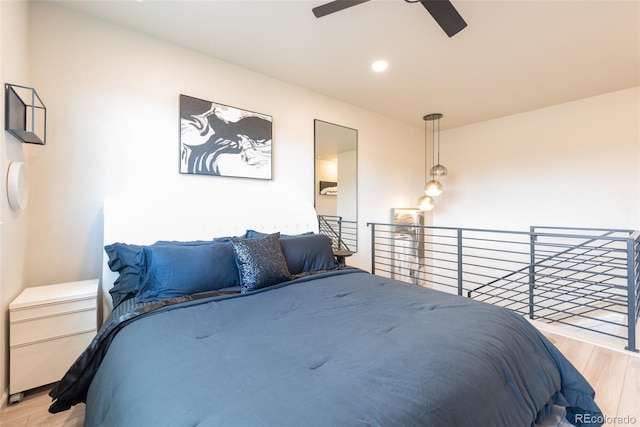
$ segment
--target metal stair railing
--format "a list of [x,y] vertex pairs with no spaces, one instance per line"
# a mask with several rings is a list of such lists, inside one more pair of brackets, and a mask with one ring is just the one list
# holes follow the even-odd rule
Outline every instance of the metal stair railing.
[[[411,225],[409,230],[396,224],[368,223],[371,230],[371,273],[454,293],[501,306],[544,322],[561,324],[626,340],[626,349],[636,352],[636,328],[640,310],[640,244],[639,233],[632,230],[558,227],[531,227],[529,232]],[[420,243],[412,249],[408,247],[412,238]]]
[[[549,310],[556,310],[555,318],[551,315],[542,315],[547,321],[567,324],[582,329],[590,330],[592,328],[573,324],[572,317],[576,314],[561,307],[562,303],[554,301],[560,297],[574,298],[582,303],[579,315],[588,322],[598,322],[608,327],[627,328],[628,349],[635,349],[635,330],[637,322],[637,277],[629,272],[628,266],[633,267],[635,255],[635,239],[633,230],[609,230],[595,239],[587,241],[568,250],[557,253],[558,261],[551,265],[540,263],[541,269],[535,273],[536,282],[534,289],[540,292],[538,304]],[[620,338],[621,335],[604,330],[600,333]],[[563,271],[569,273],[559,276],[557,273],[560,263]],[[627,236],[607,238],[615,233],[625,234]],[[598,245],[588,245],[597,239],[604,241]],[[568,257],[572,252],[577,252],[576,256]],[[559,292],[554,286],[564,290]]]
[[341,216],[323,215],[318,215],[319,230],[320,234],[324,234],[331,238],[333,250],[347,251],[356,252],[357,248],[356,227],[356,222],[344,220]]
[[[568,253],[579,247],[583,246],[595,241],[595,239],[591,239],[591,240],[584,243],[568,249],[562,252],[548,256],[542,260],[534,262],[530,265],[523,267],[522,269],[511,272],[488,283],[480,286],[474,289],[467,291],[467,297],[472,298],[472,292],[476,291],[486,286],[490,286],[495,283],[501,280],[506,279],[512,276],[517,274],[536,266],[541,265],[545,262],[553,259],[565,253]],[[532,234],[532,242],[535,241],[535,236],[536,235]],[[553,266],[542,265],[546,268],[553,268]],[[609,235],[612,233],[608,233],[604,235]],[[564,261],[558,261],[558,264],[562,262]]]
[[[514,271],[491,281],[474,289],[467,291],[467,297],[473,298],[472,293],[485,287],[489,287],[499,282],[526,270],[530,274],[532,268],[541,267],[545,270],[554,269],[561,263],[566,263],[568,259],[561,259],[552,265],[545,264],[546,262],[560,258],[565,254],[569,254],[579,248],[585,247],[598,239],[590,239],[582,243],[574,245],[563,251],[558,253],[554,253],[536,262],[533,255],[531,265],[523,267],[519,270]],[[536,235],[534,231],[535,227],[531,227],[532,254],[535,253],[535,247]],[[580,255],[584,255],[595,250],[603,248],[608,243],[603,243],[601,246],[587,249],[589,250]],[[588,263],[585,259],[578,261],[571,261],[573,267],[582,264]],[[577,274],[585,272],[582,270],[574,270],[572,275],[565,276],[565,279]],[[533,305],[531,303],[530,318],[534,319]],[[617,231],[609,231],[600,237],[608,236]],[[544,276],[538,269],[533,276]],[[594,254],[589,258],[593,260],[597,259],[598,254]],[[571,271],[570,267],[564,265],[563,270]],[[594,277],[597,273],[593,273],[588,277]],[[555,279],[547,284],[550,284],[560,279]],[[585,278],[581,278],[583,282],[588,280]],[[550,274],[548,277],[553,278]],[[529,290],[533,292],[533,288]]]
[[[606,247],[611,242],[607,241],[595,246],[589,246],[601,237],[605,237],[624,230],[609,230],[604,233],[569,247],[562,251],[554,253],[536,261],[533,255],[531,265],[492,281],[468,292],[468,297],[472,297],[472,292],[486,286],[490,287],[502,280],[528,269],[532,271],[529,289],[529,317],[534,320],[536,304],[543,307],[543,311],[552,312],[552,314],[538,316],[552,323],[564,323],[579,328],[591,330],[579,325],[572,324],[571,320],[575,315],[575,305],[569,309],[561,307],[567,304],[563,297],[582,299],[579,317],[615,326],[624,326],[618,321],[611,321],[595,315],[605,313],[626,314],[621,310],[623,306],[622,292],[617,294],[609,290],[620,289],[624,290],[626,286],[610,284],[607,292],[600,291],[593,293],[594,286],[601,286],[602,282],[592,279],[600,277],[604,274],[610,274],[609,279],[622,279],[622,275],[617,275],[614,270],[621,268],[621,264],[616,265],[616,258],[604,255],[610,250]],[[536,253],[535,246],[537,236],[532,226],[532,254]],[[560,282],[573,280],[577,275],[579,286]],[[553,273],[558,271],[567,272],[560,277]],[[630,335],[632,341],[635,335],[632,328]],[[635,322],[631,322],[630,327],[634,328]],[[537,297],[537,304],[532,300]],[[560,291],[554,285],[559,285]],[[614,264],[604,268],[608,264]]]

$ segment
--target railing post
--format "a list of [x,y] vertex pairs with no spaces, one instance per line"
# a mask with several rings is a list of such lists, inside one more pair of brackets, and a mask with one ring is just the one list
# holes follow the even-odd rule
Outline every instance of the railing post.
[[627,240],[627,301],[627,328],[628,344],[624,349],[635,352],[638,352],[635,341],[636,337],[636,279],[637,281],[635,263],[635,233],[634,236]]
[[371,229],[371,273],[375,275],[375,246],[376,248],[375,241],[375,225],[376,224],[370,223]]
[[458,275],[458,295],[462,296],[463,292],[463,267],[462,269],[463,264],[462,247],[463,247],[462,242],[462,229],[457,229],[457,253]]
[[529,316],[532,321],[535,317],[535,303],[534,299],[535,281],[535,244],[536,240],[535,231],[535,227],[531,225],[530,230],[530,252],[529,277]]

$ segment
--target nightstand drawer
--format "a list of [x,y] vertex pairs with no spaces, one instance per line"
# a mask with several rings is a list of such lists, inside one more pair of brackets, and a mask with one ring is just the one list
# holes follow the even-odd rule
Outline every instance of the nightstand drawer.
[[72,313],[67,313],[59,315],[55,315],[22,321],[11,321],[10,347],[31,343],[48,340],[63,336],[74,334],[81,332],[96,331],[97,319],[97,315],[95,307],[83,311],[79,311]]
[[30,319],[34,319],[67,313],[71,313],[84,310],[96,308],[96,298],[94,297],[51,304],[47,304],[37,305],[20,308],[15,308],[10,311],[10,322],[12,323]]
[[14,347],[10,348],[10,361],[11,369],[9,385],[11,394],[59,381],[67,370],[84,350],[95,336],[93,331],[29,345]]

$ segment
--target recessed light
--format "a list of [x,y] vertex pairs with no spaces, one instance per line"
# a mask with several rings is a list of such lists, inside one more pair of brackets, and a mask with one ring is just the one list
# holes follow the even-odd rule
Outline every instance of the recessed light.
[[376,72],[380,72],[384,71],[388,68],[388,64],[387,61],[383,60],[376,60],[371,66],[372,70]]

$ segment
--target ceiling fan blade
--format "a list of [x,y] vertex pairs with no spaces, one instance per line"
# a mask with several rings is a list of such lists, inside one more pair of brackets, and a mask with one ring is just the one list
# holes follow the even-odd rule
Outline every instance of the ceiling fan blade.
[[370,0],[337,0],[315,7],[312,10],[317,19],[319,18],[332,13],[337,12],[350,7],[369,1]]
[[449,0],[419,0],[422,4],[450,38],[451,37],[456,34],[467,26],[467,24]]

